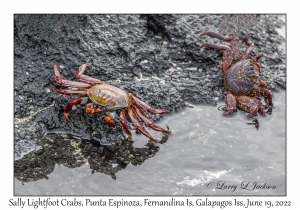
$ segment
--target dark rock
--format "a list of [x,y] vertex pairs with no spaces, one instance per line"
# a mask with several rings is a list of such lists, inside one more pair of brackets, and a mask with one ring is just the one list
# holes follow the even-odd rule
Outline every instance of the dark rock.
[[[15,41],[14,58],[14,79],[15,155],[20,155],[23,147],[27,150],[34,149],[38,138],[48,133],[67,133],[84,140],[95,140],[99,141],[120,140],[124,139],[122,129],[119,124],[116,130],[109,129],[103,122],[104,113],[93,115],[85,114],[84,107],[79,106],[71,114],[69,124],[63,116],[63,110],[66,104],[77,96],[62,96],[53,91],[53,88],[62,88],[53,80],[53,64],[58,64],[64,66],[61,72],[62,76],[69,80],[76,80],[75,73],[79,66],[85,62],[92,66],[86,73],[91,76],[121,88],[135,95],[154,107],[177,111],[187,102],[216,105],[215,97],[224,99],[224,90],[221,71],[222,52],[210,48],[198,49],[202,42],[207,41],[220,42],[207,37],[199,37],[200,33],[208,30],[218,32],[221,24],[221,15],[170,15],[57,15],[46,15],[16,14],[14,18],[14,37]],[[252,40],[256,47],[250,55],[263,54],[261,78],[265,80],[272,92],[279,86],[286,86],[285,52],[280,48],[279,43],[284,45],[284,38],[277,33],[277,28],[286,26],[276,15],[260,15],[254,25],[238,33],[241,38],[246,36]],[[159,120],[161,116],[148,114],[154,120]],[[28,139],[25,144],[25,135]]]

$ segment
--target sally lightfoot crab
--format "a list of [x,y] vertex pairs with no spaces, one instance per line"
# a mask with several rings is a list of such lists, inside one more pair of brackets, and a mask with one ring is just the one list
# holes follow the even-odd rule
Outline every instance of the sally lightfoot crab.
[[118,118],[122,126],[128,135],[128,139],[132,137],[131,133],[126,123],[126,114],[127,112],[135,128],[141,133],[149,138],[153,142],[158,143],[142,126],[139,122],[143,121],[145,125],[154,130],[168,134],[172,133],[171,132],[156,125],[150,120],[142,110],[143,109],[151,113],[160,114],[170,113],[169,110],[154,109],[133,95],[117,87],[107,84],[100,80],[91,77],[84,74],[85,70],[90,67],[88,64],[82,64],[76,73],[77,79],[82,82],[71,81],[63,79],[60,74],[60,66],[56,65],[53,66],[55,80],[59,85],[77,89],[76,90],[68,89],[53,89],[58,93],[65,95],[86,95],[86,97],[82,97],[69,102],[64,109],[64,115],[68,121],[69,120],[69,116],[74,105],[86,104],[86,112],[89,114],[93,114],[102,112],[104,107],[112,112],[105,117],[106,124],[110,127],[115,128],[114,119]]
[[[199,36],[207,35],[207,36],[218,39],[223,41],[230,42],[230,46],[207,42],[204,42],[199,48],[208,47],[224,51],[222,59],[222,69],[226,94],[226,110],[223,116],[228,116],[237,111],[236,106],[248,113],[247,117],[254,117],[258,114],[265,115],[265,106],[255,97],[264,97],[269,106],[273,106],[272,97],[271,93],[267,88],[267,84],[262,80],[259,81],[260,70],[261,66],[258,61],[262,55],[258,55],[251,59],[246,59],[254,48],[254,44],[247,38],[241,40],[234,34],[227,36],[214,32],[206,31]],[[247,49],[237,62],[233,63],[239,54],[242,43],[247,44]],[[254,126],[258,129],[259,125],[257,119]]]

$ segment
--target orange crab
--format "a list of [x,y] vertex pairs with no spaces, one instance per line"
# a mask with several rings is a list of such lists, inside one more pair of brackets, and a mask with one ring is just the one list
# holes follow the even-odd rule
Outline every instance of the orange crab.
[[89,114],[93,114],[102,112],[104,107],[112,112],[105,117],[106,124],[110,127],[115,128],[114,119],[118,117],[121,124],[128,135],[128,139],[132,137],[131,133],[126,123],[126,117],[125,113],[127,112],[135,128],[141,133],[149,138],[153,142],[158,143],[142,126],[139,122],[143,121],[148,128],[168,134],[172,133],[171,132],[156,125],[150,120],[142,110],[143,109],[151,113],[160,114],[170,113],[170,110],[165,110],[155,109],[145,103],[141,100],[129,93],[117,87],[107,84],[100,80],[91,77],[84,74],[85,70],[90,67],[88,64],[82,64],[76,73],[76,76],[80,82],[65,80],[60,76],[60,66],[56,65],[53,66],[55,80],[59,85],[74,88],[85,88],[85,90],[57,89],[53,89],[58,93],[65,95],[88,95],[69,102],[64,109],[64,115],[68,121],[73,106],[81,104],[86,104],[86,112]]

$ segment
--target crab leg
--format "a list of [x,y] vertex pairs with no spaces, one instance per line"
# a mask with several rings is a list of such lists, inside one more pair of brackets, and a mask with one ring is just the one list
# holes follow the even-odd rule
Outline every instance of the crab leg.
[[232,51],[230,47],[226,45],[222,45],[208,42],[204,42],[200,47],[201,48],[207,46],[205,47],[215,48],[213,49],[223,50],[225,51],[222,58],[222,71],[224,75],[232,63],[235,57],[235,53]]
[[268,105],[273,106],[272,100],[272,96],[270,91],[268,89],[262,88],[257,87],[257,89],[254,89],[250,91],[249,96],[256,97],[263,97],[267,100],[268,104]]
[[199,35],[200,37],[206,35],[213,38],[217,38],[217,39],[230,42],[233,38],[234,37],[226,37],[221,34],[213,32],[207,31]]
[[[249,113],[248,115],[247,113],[247,117],[252,118],[256,116],[257,114],[258,113],[264,116],[265,114],[265,107],[258,99],[247,96],[240,96],[238,97],[237,98],[237,104],[240,108]],[[257,119],[254,119],[252,122],[247,124],[254,124],[254,125],[257,131],[259,127],[259,123]]]
[[247,116],[247,117],[251,118],[256,116],[258,113],[262,115],[265,115],[265,109],[263,104],[257,99],[252,97],[246,96],[238,96],[237,99],[237,106],[241,108],[243,110],[248,113]]
[[128,114],[132,122],[137,130],[141,133],[149,138],[152,142],[157,143],[159,142],[153,138],[147,131],[145,131],[139,122],[137,117],[131,108],[128,110]]
[[[223,41],[231,42],[231,49],[234,53],[234,58],[236,58],[239,52],[240,47],[242,43],[241,42],[239,39],[239,38],[232,34],[228,37],[224,36],[221,34],[213,32],[207,31],[201,34],[200,33],[200,37],[206,35],[213,38],[216,38]],[[249,41],[250,40],[246,38],[244,40],[248,46],[253,43]],[[220,45],[218,46],[222,46],[222,48],[225,46],[226,49],[221,49],[219,50],[225,50],[227,49],[227,47],[226,45]],[[211,48],[219,49],[214,47]],[[203,46],[199,47],[202,48]],[[215,43],[210,43],[213,44]],[[214,44],[217,45],[219,44]],[[208,45],[203,45],[206,46]]]
[[126,132],[128,135],[129,140],[132,136],[132,135],[129,129],[128,128],[127,124],[126,123],[126,119],[125,110],[121,110],[119,114],[119,120],[121,124],[126,131]]
[[[233,60],[238,56],[240,47],[241,47],[242,42],[239,39],[239,38],[232,34],[228,37],[224,36],[221,34],[207,31],[199,35],[201,36],[206,35],[211,37],[213,38],[217,38],[217,39],[229,42],[231,42],[231,47],[229,48],[228,46],[224,45],[220,45],[212,43],[208,44],[205,44],[204,46],[206,46],[217,49],[221,50],[225,50],[225,55],[228,50],[232,51]],[[246,44],[248,44],[247,40],[245,40]],[[202,44],[200,48],[202,48],[204,44]],[[223,59],[224,61],[224,57],[223,55]],[[231,60],[230,64],[232,62]]]
[[213,48],[219,50],[230,50],[230,47],[226,45],[222,45],[214,43],[208,42],[204,42],[200,47],[200,48],[207,47]]
[[72,87],[83,88],[88,88],[93,86],[94,85],[80,82],[78,82],[68,80],[64,80],[61,76],[60,71],[59,73],[60,67],[61,66],[54,64],[53,68],[54,72],[54,78],[57,83],[62,86]]
[[91,67],[87,64],[82,64],[79,68],[77,72],[76,71],[76,76],[80,81],[92,84],[100,84],[104,83],[102,81],[91,77],[86,75],[84,75],[84,73],[86,69],[86,68],[90,68]]
[[204,42],[200,47],[201,48],[206,46],[212,48],[225,51],[223,55],[222,62],[222,70],[224,75],[232,63],[234,59],[238,56],[240,47],[241,46],[241,42],[237,36],[231,35],[230,37],[226,37],[221,34],[207,31],[201,34],[199,35],[201,36],[206,35],[212,37],[212,38],[216,38],[224,41],[231,42],[231,47],[224,45],[217,44],[208,42]]
[[77,99],[69,102],[66,106],[64,110],[64,115],[69,122],[69,115],[72,110],[73,106],[75,106],[81,104],[86,104],[89,100],[89,98],[87,97],[84,97]]
[[139,106],[143,108],[147,111],[155,114],[159,114],[170,113],[170,111],[169,110],[165,110],[155,109],[145,103],[139,99],[132,95],[131,96],[133,99],[137,104]]
[[254,119],[252,123],[253,123],[256,129],[258,130],[259,126],[259,121],[256,119]]
[[257,130],[259,129],[259,121],[256,119],[252,119],[254,120],[250,123],[246,123],[249,125],[254,125]]
[[160,131],[164,133],[170,134],[171,132],[160,127],[155,124],[149,119],[146,116],[138,106],[134,105],[134,108],[136,112],[140,118],[146,125],[147,126],[153,129],[153,130]]
[[223,113],[223,116],[228,116],[232,114],[232,113],[237,111],[236,106],[236,99],[233,94],[229,91],[227,91],[226,94],[226,109],[227,111]]
[[60,94],[67,95],[76,94],[74,95],[78,94],[77,95],[83,94],[86,95],[87,93],[87,91],[85,90],[74,90],[62,89],[58,89],[54,88],[53,90]]
[[255,47],[253,42],[251,42],[248,38],[244,38],[243,41],[244,42],[245,42],[248,47],[242,56],[239,60],[240,61],[246,59],[251,52]]

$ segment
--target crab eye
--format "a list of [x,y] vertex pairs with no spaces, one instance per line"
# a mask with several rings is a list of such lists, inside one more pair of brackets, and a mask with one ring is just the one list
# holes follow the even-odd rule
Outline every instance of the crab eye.
[[254,66],[255,69],[258,73],[259,74],[261,66],[260,63],[256,62],[255,61]]

